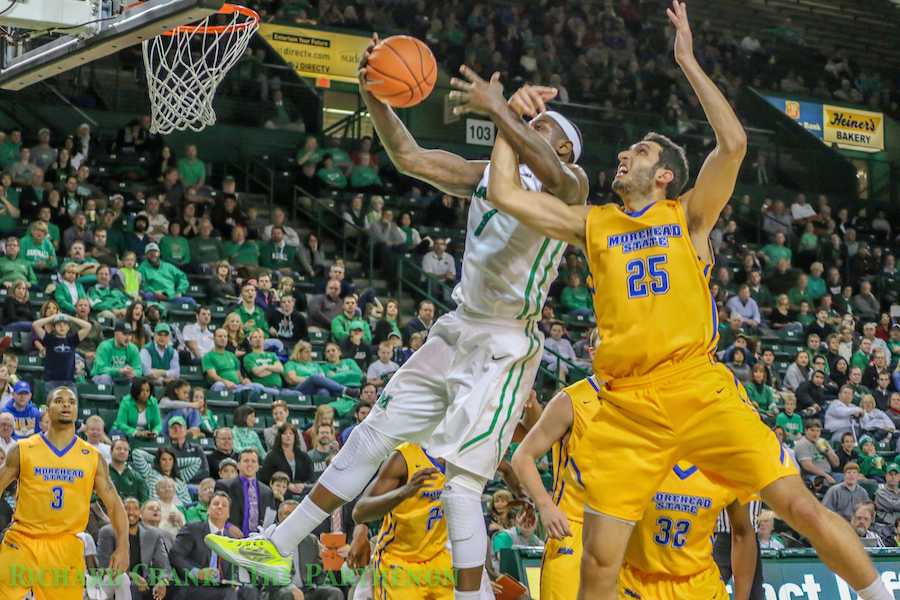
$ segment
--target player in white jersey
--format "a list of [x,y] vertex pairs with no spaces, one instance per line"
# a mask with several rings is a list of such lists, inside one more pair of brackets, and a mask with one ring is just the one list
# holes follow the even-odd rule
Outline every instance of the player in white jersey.
[[[371,45],[360,66],[360,89],[374,125],[392,161],[401,172],[429,183],[449,194],[471,196],[462,279],[452,294],[459,307],[439,319],[430,330],[427,341],[391,379],[369,416],[354,431],[311,492],[285,522],[262,537],[242,541],[209,535],[206,543],[226,559],[261,574],[283,577],[291,564],[285,556],[328,515],[361,493],[382,462],[401,442],[427,442],[432,455],[446,460],[446,482],[442,498],[457,576],[455,598],[478,598],[487,542],[481,511],[481,493],[509,444],[540,364],[544,340],[536,325],[550,284],[555,278],[565,245],[546,238],[492,207],[486,195],[489,169],[487,161],[469,161],[446,151],[421,149],[392,109],[364,91],[365,67]],[[544,102],[556,95],[551,88],[526,87],[517,91],[496,120],[499,130],[514,140],[524,163],[520,170],[523,185],[530,189],[548,191],[569,204],[585,203],[589,186],[583,170],[575,164],[583,145],[577,128],[561,114],[545,110]],[[455,100],[464,101],[464,92],[454,92]]]

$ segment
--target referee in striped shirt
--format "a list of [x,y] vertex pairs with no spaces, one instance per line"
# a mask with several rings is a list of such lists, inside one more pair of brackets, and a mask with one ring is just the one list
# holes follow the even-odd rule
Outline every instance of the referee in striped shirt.
[[[727,583],[732,577],[732,546],[731,525],[727,511],[723,510],[718,517],[715,529],[715,536],[713,548],[713,558],[719,569],[723,581]],[[765,594],[763,588],[762,565],[758,540],[756,540],[757,555],[756,568],[751,589],[750,600],[765,600]],[[747,506],[753,531],[758,531],[758,520],[762,503],[758,501],[751,501]]]

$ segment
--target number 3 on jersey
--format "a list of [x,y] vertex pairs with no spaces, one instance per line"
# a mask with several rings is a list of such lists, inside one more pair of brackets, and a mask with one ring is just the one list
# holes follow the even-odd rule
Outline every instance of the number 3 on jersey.
[[[669,289],[669,274],[662,267],[667,261],[667,255],[654,255],[644,258],[637,258],[627,263],[626,267],[628,274],[627,282],[629,298],[641,298],[649,296],[650,294],[659,295],[667,293]],[[648,272],[650,277],[649,284],[647,280]]]
[[51,491],[53,495],[53,499],[51,503],[51,509],[56,510],[60,510],[63,506],[63,499],[64,489],[58,486],[52,488]]
[[659,529],[654,536],[654,540],[657,544],[665,546],[671,544],[673,548],[678,549],[683,548],[687,542],[686,536],[689,531],[691,526],[691,522],[687,520],[679,520],[674,522],[670,519],[665,517],[659,517],[656,522]]

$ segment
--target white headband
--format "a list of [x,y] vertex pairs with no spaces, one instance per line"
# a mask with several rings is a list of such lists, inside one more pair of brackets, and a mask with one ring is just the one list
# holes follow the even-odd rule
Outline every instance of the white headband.
[[564,132],[568,139],[572,144],[574,157],[573,162],[577,162],[581,155],[582,149],[582,142],[581,137],[577,129],[572,122],[560,113],[555,111],[545,111],[536,117],[531,121],[533,122],[538,118],[543,115],[547,116],[554,120]]

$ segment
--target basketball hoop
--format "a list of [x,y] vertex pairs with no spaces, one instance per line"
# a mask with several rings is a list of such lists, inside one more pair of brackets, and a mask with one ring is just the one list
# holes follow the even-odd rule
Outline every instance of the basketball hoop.
[[166,134],[176,130],[188,130],[199,131],[215,123],[216,115],[212,105],[216,89],[228,72],[244,53],[259,24],[259,15],[251,9],[226,3],[218,12],[196,23],[177,27],[154,38],[143,41],[143,55],[151,104],[152,132]]

